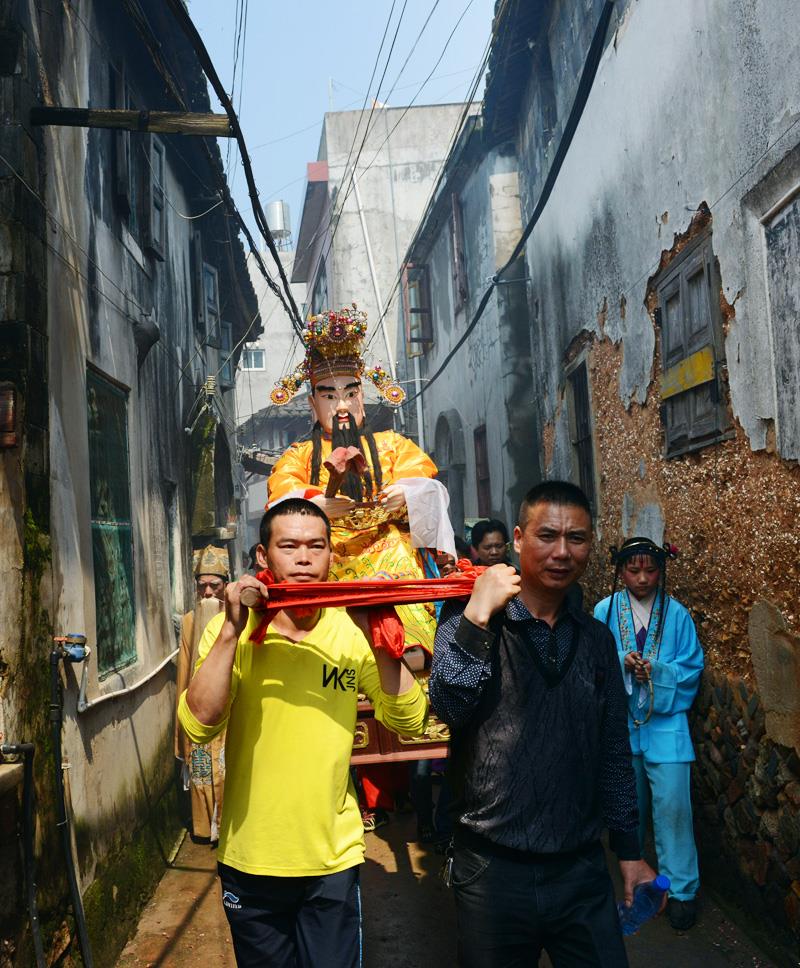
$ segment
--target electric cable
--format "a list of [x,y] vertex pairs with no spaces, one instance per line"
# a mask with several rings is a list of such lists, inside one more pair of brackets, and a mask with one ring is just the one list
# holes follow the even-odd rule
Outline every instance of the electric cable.
[[[459,137],[466,121],[474,107],[474,98],[486,68],[494,35],[492,34],[487,42],[482,59],[471,81],[463,109],[452,132],[436,179],[430,190],[422,216],[418,224],[422,225],[427,220],[433,201],[438,195],[439,187],[445,175],[447,165],[451,152]],[[403,276],[405,265],[401,264],[398,270],[386,301],[383,313],[378,321],[379,325],[386,318],[394,303],[395,298],[399,292]],[[367,343],[368,350],[380,330],[377,325]],[[397,125],[395,125],[384,143],[388,142]]]
[[[10,172],[41,205],[47,217],[60,228],[63,234],[107,283],[120,293],[124,300],[131,303],[139,312],[142,318],[150,318],[151,314],[127,291],[111,278],[51,210],[44,200],[16,169],[4,155],[0,154],[0,161],[4,163]],[[124,318],[133,324],[138,324],[141,320],[132,315],[125,306],[119,304],[85,274],[74,261],[72,261],[45,237],[41,237],[32,233],[49,251],[86,284],[87,288],[95,292]],[[186,379],[194,392],[196,385],[187,375],[186,371],[205,344],[198,346],[185,364],[181,365],[180,360],[172,354],[166,344],[159,339],[155,344],[174,364],[179,374],[178,387],[181,379]],[[3,210],[8,218],[14,218],[13,213]]]
[[552,162],[535,207],[527,224],[510,257],[492,278],[489,285],[482,295],[476,310],[461,336],[434,373],[420,390],[407,399],[407,405],[423,396],[445,370],[477,325],[497,284],[505,273],[512,267],[523,250],[549,199],[585,108],[604,49],[605,36],[614,6],[614,0],[606,0],[598,21],[586,58],[571,110],[568,116]]
[[[407,5],[408,0],[404,0],[403,6],[400,13],[380,80],[376,90],[367,120],[363,137],[355,158],[352,164],[350,182],[345,193],[338,215],[332,223],[332,230],[328,240],[327,250],[322,258],[326,261],[331,249],[347,201],[354,187],[356,175],[356,169],[368,137],[373,117],[378,103],[378,99],[396,43],[399,31]],[[345,179],[347,176],[347,166],[345,166]],[[470,4],[475,0],[469,0]]]
[[[269,287],[281,302],[295,329],[299,332],[301,328],[297,318],[297,308],[289,292],[291,306],[287,303],[285,294],[272,278],[256,245],[250,230],[232,198],[226,178],[221,170],[221,157],[217,163],[205,138],[199,139],[207,159],[212,176],[217,184],[217,193],[222,196],[228,211],[236,222],[239,229],[244,235],[257,266]],[[171,76],[160,55],[160,45],[145,18],[134,18],[134,22],[157,70],[164,80],[176,101],[184,111],[188,110],[186,103]],[[276,256],[277,250],[264,220],[268,248]],[[189,18],[189,23],[205,55],[207,63],[211,63],[194,26]],[[129,12],[137,0],[121,0]],[[287,282],[283,268],[277,258],[283,281]],[[233,243],[226,223],[226,229],[228,236],[228,245],[232,247]],[[232,258],[229,251],[229,261],[232,266]],[[264,235],[264,229],[259,225],[259,229]],[[188,20],[188,14],[183,10],[184,15]],[[244,297],[239,294],[243,305]],[[195,51],[200,59],[196,46]],[[215,75],[218,84],[220,79]],[[227,98],[223,90],[223,96]]]
[[[234,44],[232,57],[233,63],[232,78],[230,92],[231,102],[234,99],[239,50],[242,33],[242,17],[244,9],[244,0],[236,0],[234,14]],[[228,139],[226,147],[226,160],[225,164],[226,176],[230,178],[231,139]]]
[[364,174],[372,167],[380,153],[390,139],[392,135],[416,101],[422,91],[432,77],[435,70],[443,58],[454,35],[463,19],[475,0],[470,0],[467,4],[450,33],[440,54],[431,71],[426,78],[407,106],[406,105],[400,116],[381,144],[376,150],[372,160],[360,173]]
[[420,30],[395,79],[395,81],[385,97],[385,101],[388,102],[396,88],[397,84],[410,60],[418,46],[420,40],[423,35],[441,0],[435,0]]
[[[272,140],[255,145],[250,149],[251,155],[257,150],[283,142],[313,129],[320,125],[320,121],[316,120],[304,127]],[[476,70],[474,65],[457,71],[437,75],[427,80],[437,80],[456,76]],[[399,87],[392,88],[387,96],[391,95],[392,91],[402,91],[425,84],[426,80],[418,80]],[[359,94],[359,98],[346,104],[343,108],[338,109],[337,113],[349,110],[361,101],[362,93],[351,88],[347,89]],[[457,86],[448,90],[445,94],[449,94],[461,85]],[[288,184],[292,184],[306,177],[302,176]]]
[[[240,76],[239,93],[238,104],[236,110],[237,116],[241,119],[241,115],[242,100],[244,88],[244,65],[246,54],[247,37],[249,13],[249,0],[244,0],[244,11],[243,16],[244,22],[244,26],[242,38],[242,46]],[[232,191],[235,186],[236,178],[238,171],[238,156],[234,160],[232,177],[230,178]],[[231,100],[233,100],[233,91],[231,95]]]
[[[231,100],[226,93],[206,48],[182,0],[166,0],[167,5],[193,48],[206,75],[229,118],[230,124],[239,148],[241,161],[247,184],[256,223],[276,264],[283,288],[291,310],[290,314],[299,331],[302,330],[302,321],[274,240],[261,205],[258,194],[244,136]],[[227,197],[231,196],[226,185]]]
[[162,194],[166,203],[175,214],[182,219],[189,221],[197,220],[207,215],[224,203],[222,197],[215,203],[203,212],[196,215],[188,215],[180,211],[174,204],[169,197],[154,168],[150,160],[146,145],[142,143],[140,146],[144,157],[154,180]]
[[[391,25],[393,15],[397,0],[393,0],[373,67],[358,119],[343,170],[343,180],[346,179],[355,145],[358,139],[367,103],[389,29]],[[295,260],[306,253],[324,233],[330,231],[338,217],[336,211],[336,201],[326,224],[320,225],[311,238],[301,251],[295,254]],[[374,111],[377,98],[380,88],[380,83],[373,99],[373,104],[370,110],[370,118]],[[323,257],[325,260],[330,251],[330,247]],[[385,66],[388,67],[388,58]],[[398,33],[395,32],[395,40]],[[403,10],[405,10],[406,0]],[[398,31],[400,21],[398,21]]]

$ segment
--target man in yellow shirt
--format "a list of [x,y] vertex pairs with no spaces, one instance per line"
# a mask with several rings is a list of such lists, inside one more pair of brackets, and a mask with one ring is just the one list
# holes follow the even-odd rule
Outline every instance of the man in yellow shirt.
[[[269,589],[248,574],[225,589],[225,611],[210,621],[200,645],[197,671],[179,706],[180,722],[192,742],[207,742],[226,727],[226,796],[220,831],[218,868],[238,966],[355,968],[360,962],[360,902],[357,867],[363,862],[365,847],[358,803],[348,770],[359,690],[370,698],[379,720],[402,735],[419,735],[425,727],[428,701],[403,662],[370,647],[366,622],[340,609],[278,611],[262,644],[249,641],[261,617],[242,602],[255,590],[267,597]],[[260,566],[269,568],[277,581],[300,583],[327,580],[330,566],[330,524],[323,511],[306,500],[288,499],[272,507],[262,520],[257,557]]]

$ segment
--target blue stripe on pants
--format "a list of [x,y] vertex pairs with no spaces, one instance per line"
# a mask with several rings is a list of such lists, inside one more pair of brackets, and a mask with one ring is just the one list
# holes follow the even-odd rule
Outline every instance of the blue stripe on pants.
[[640,843],[644,843],[649,810],[651,803],[655,844],[659,872],[669,877],[671,883],[670,896],[680,900],[689,900],[695,897],[699,886],[698,860],[693,831],[690,785],[690,763],[654,763],[639,755],[632,758],[636,777],[640,819]]

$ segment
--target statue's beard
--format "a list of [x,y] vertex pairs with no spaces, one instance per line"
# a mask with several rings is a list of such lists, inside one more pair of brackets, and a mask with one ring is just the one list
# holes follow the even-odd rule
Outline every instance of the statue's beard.
[[[368,469],[362,477],[350,472],[346,473],[339,492],[358,502],[371,499],[382,486],[382,477],[378,452],[372,431],[368,427],[365,422],[361,428],[356,427],[355,420],[352,416],[347,426],[341,426],[335,418],[331,430],[331,448],[354,446],[366,455],[363,443],[366,442],[370,460],[375,471],[375,480]],[[313,444],[311,485],[318,485],[320,478],[323,433],[321,425],[317,421],[312,432]]]
[[354,419],[351,417],[349,422],[345,425],[340,424],[339,420],[335,417],[332,425],[331,436],[332,448],[354,446],[361,449],[360,431],[356,425]]
[[[339,491],[356,501],[362,501],[366,498],[371,499],[373,495],[373,486],[371,474],[367,470],[362,478],[349,471],[345,475]],[[353,446],[363,452],[361,441],[361,435],[352,415],[347,425],[341,425],[338,419],[334,419],[331,434],[332,449]]]

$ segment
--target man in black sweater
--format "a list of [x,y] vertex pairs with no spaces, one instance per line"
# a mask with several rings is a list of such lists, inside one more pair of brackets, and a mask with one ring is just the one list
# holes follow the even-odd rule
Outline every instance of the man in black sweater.
[[543,948],[557,968],[580,966],[628,966],[600,836],[606,826],[622,872],[626,901],[630,904],[635,886],[656,876],[640,855],[635,778],[631,762],[625,690],[614,643],[606,627],[583,612],[576,582],[585,569],[592,542],[592,512],[584,492],[570,482],[548,481],[533,488],[523,502],[514,536],[521,574],[508,565],[494,565],[478,578],[468,604],[446,605],[439,620],[430,683],[430,698],[437,715],[451,726],[451,777],[455,823],[452,882],[455,889],[459,939],[459,964],[464,968],[520,968],[537,965]]

